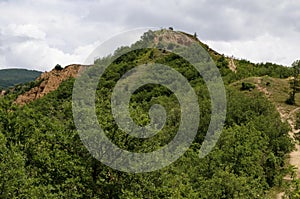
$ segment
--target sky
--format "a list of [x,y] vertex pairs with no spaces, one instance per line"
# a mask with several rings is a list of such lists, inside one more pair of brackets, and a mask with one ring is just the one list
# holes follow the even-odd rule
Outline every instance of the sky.
[[142,27],[150,27],[165,28],[172,27],[176,30],[184,31],[192,34],[196,32],[199,39],[222,54],[252,61],[256,63],[265,62],[271,62],[290,66],[295,59],[300,59],[300,0],[294,0],[179,0],[0,0],[0,69],[7,68],[23,68],[49,71],[57,64],[64,66],[75,63],[84,63],[89,54],[100,44],[114,35],[130,30]]

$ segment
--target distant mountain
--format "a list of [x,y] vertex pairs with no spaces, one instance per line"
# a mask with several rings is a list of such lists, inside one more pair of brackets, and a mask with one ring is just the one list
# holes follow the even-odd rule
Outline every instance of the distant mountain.
[[34,70],[20,69],[2,69],[4,70],[0,70],[0,89],[5,89],[14,86],[14,85],[24,83],[29,82],[34,80],[41,75],[42,72]]

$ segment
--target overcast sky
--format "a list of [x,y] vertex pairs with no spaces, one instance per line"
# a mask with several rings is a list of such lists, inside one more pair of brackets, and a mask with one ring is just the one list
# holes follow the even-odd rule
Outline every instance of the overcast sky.
[[197,32],[199,39],[205,42],[211,47],[223,54],[247,59],[254,62],[273,62],[290,66],[294,60],[300,59],[300,0],[294,0],[199,0],[87,0],[0,0],[0,68],[23,68],[43,70],[50,70],[57,64],[65,65],[75,63],[82,63],[95,47],[112,36],[125,31],[140,27],[167,27],[172,26],[176,30],[180,30],[192,33]]

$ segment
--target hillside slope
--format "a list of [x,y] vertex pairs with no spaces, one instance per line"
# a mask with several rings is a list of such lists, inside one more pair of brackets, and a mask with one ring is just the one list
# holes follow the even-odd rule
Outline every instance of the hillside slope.
[[[282,121],[288,123],[290,127],[289,135],[295,146],[293,150],[288,156],[288,161],[287,168],[290,164],[294,169],[293,172],[285,176],[284,179],[288,181],[292,181],[296,180],[300,178],[300,156],[299,133],[300,129],[296,124],[297,117],[297,113],[300,113],[300,95],[296,94],[296,105],[289,105],[285,102],[289,96],[289,84],[290,78],[282,79],[274,78],[267,76],[261,77],[253,77],[247,78],[237,82],[233,83],[232,86],[236,88],[241,88],[241,83],[251,83],[255,86],[257,90],[265,95],[267,99],[271,101],[275,106],[280,115]],[[284,192],[282,192],[277,195],[278,199],[283,197]],[[288,187],[288,186],[286,191],[290,191]]]
[[[95,95],[95,110],[90,111],[97,114],[97,121],[111,142],[123,150],[136,153],[149,153],[160,149],[172,141],[178,130],[181,118],[182,108],[175,94],[164,86],[153,84],[142,86],[132,94],[128,108],[133,121],[140,126],[148,125],[151,120],[149,112],[152,105],[159,104],[164,107],[167,115],[165,126],[155,136],[145,139],[137,138],[128,134],[118,127],[112,114],[111,103],[112,92],[119,79],[127,72],[142,64],[157,63],[169,66],[184,76],[197,95],[199,106],[199,126],[193,143],[181,157],[171,165],[156,171],[145,173],[127,173],[112,169],[94,158],[83,144],[74,123],[72,109],[73,104],[72,97],[74,82],[81,65],[72,65],[62,70],[53,70],[42,75],[31,88],[17,96],[13,91],[0,99],[0,176],[1,198],[114,198],[118,199],[133,198],[237,198],[268,198],[268,192],[275,187],[280,187],[283,183],[283,177],[290,173],[285,164],[287,156],[293,150],[293,143],[289,135],[289,126],[282,120],[273,103],[269,101],[257,90],[241,91],[240,85],[244,78],[258,76],[287,77],[290,73],[288,68],[274,64],[254,64],[244,60],[231,59],[212,50],[208,50],[220,71],[226,88],[227,108],[227,115],[224,128],[216,145],[208,155],[200,160],[199,152],[211,120],[211,101],[207,86],[194,67],[181,58],[164,49],[185,46],[196,40],[193,36],[183,39],[172,35],[172,31],[162,30],[157,32],[147,32],[139,43],[151,40],[161,49],[147,49],[132,51],[115,60],[104,73],[100,79]],[[96,66],[105,63],[105,58],[94,61]],[[83,114],[79,121],[90,121],[90,118]],[[165,80],[169,81],[172,77],[166,76]],[[92,70],[89,77],[96,75]],[[117,156],[116,160],[123,160]]]

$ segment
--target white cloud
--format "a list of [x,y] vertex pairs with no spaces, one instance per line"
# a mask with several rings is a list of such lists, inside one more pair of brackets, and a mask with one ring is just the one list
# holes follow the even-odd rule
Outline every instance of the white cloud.
[[0,68],[15,67],[35,68],[41,70],[49,70],[57,63],[64,65],[75,63],[83,63],[86,57],[97,44],[122,31],[144,26],[167,27],[172,26],[176,29],[198,34],[201,40],[208,41],[209,45],[223,53],[259,62],[270,61],[289,65],[294,60],[299,58],[297,52],[300,52],[300,27],[299,23],[300,19],[300,2],[293,0],[282,1],[278,0],[268,0],[264,1],[256,0],[249,1],[203,0],[177,0],[173,1],[169,0],[163,1],[147,0],[143,1],[137,0],[122,1],[118,0],[107,1],[99,0],[43,0],[39,1],[29,0],[13,0],[9,1],[0,1],[0,11],[1,15],[0,22]]
[[[93,44],[76,48],[72,54],[63,52],[63,51],[56,48],[51,47],[44,41],[34,40],[24,42],[20,43],[17,43],[9,47],[5,57],[4,63],[6,63],[13,67],[18,66],[22,64],[28,67],[25,68],[38,69],[44,71],[52,69],[56,64],[60,64],[64,66],[73,63],[84,63],[86,58],[92,51],[97,45]],[[21,57],[21,60],[17,59]]]
[[46,33],[40,30],[37,26],[30,24],[24,24],[18,25],[14,24],[10,24],[5,28],[3,28],[1,32],[2,34],[3,35],[19,37],[26,37],[34,39],[45,39],[46,35]]
[[293,41],[294,42],[300,43],[300,38],[292,37],[293,38],[285,37],[277,37],[269,34],[265,34],[255,38],[251,40],[235,41],[228,42],[224,41],[205,41],[212,48],[229,56],[234,56],[241,59],[247,59],[257,63],[266,62],[271,62],[284,65],[289,66],[291,65],[293,61],[300,58],[299,53],[299,46],[293,45]]

